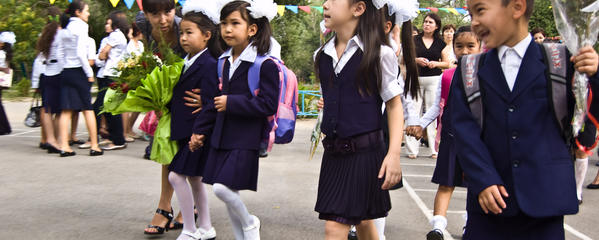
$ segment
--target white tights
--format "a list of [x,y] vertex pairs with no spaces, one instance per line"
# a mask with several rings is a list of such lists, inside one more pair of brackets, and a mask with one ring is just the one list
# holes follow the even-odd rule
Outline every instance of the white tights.
[[232,223],[234,235],[236,240],[243,240],[244,236],[243,229],[253,225],[253,220],[241,198],[238,192],[231,189],[224,185],[217,183],[213,185],[213,190],[216,196],[226,204],[228,213]]
[[[177,196],[181,210],[183,221],[183,230],[184,230],[194,233],[197,229],[194,217],[194,201],[198,211],[198,221],[199,227],[208,230],[212,228],[206,190],[204,185],[202,182],[202,177],[190,177],[173,172],[169,172],[169,181],[173,187]],[[182,234],[176,240],[184,240],[191,239],[189,236]],[[188,179],[189,185],[187,182]]]

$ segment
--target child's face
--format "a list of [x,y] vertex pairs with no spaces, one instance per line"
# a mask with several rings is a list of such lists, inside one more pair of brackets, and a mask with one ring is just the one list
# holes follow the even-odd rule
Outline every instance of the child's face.
[[533,35],[535,42],[539,43],[543,43],[545,39],[545,36],[541,33],[540,32],[535,34],[534,33],[534,37]]
[[360,17],[354,15],[361,11],[358,8],[358,3],[352,3],[352,0],[327,0],[323,5],[325,27],[334,31],[338,31],[340,26],[341,26],[352,20]]
[[107,19],[105,25],[105,32],[107,33],[111,33],[113,30],[111,24],[112,26],[112,21],[111,19]]
[[206,48],[207,43],[211,36],[210,32],[203,33],[196,23],[191,21],[183,20],[180,24],[180,43],[185,52],[192,56],[196,55],[199,52]]
[[467,2],[469,11],[472,19],[472,29],[486,45],[490,49],[498,47],[505,44],[517,35],[516,31],[518,29],[518,21],[514,17],[513,7],[514,1],[512,1],[506,6],[502,6],[502,0],[468,0]]
[[248,46],[251,37],[257,33],[257,26],[254,24],[249,25],[249,23],[243,19],[241,13],[238,11],[234,11],[221,21],[220,27],[221,35],[226,44],[231,47],[242,46]]
[[460,35],[456,37],[454,44],[454,52],[456,55],[458,59],[466,55],[475,54],[480,53],[481,49],[481,46],[479,41],[474,33],[468,32],[463,32],[465,33],[460,33]]

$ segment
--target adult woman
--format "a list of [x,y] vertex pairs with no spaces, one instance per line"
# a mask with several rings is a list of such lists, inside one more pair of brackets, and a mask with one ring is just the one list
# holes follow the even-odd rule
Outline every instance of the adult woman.
[[[0,35],[0,71],[7,74],[11,72],[10,63],[12,59],[12,47],[11,45],[15,43],[15,37],[14,33],[10,32],[2,32]],[[1,101],[2,94],[2,90],[0,87],[0,135],[5,135],[11,133],[11,128],[9,123]]]
[[450,68],[453,68],[457,66],[457,59],[453,50],[453,38],[454,34],[456,31],[456,27],[452,24],[448,24],[443,26],[442,31],[441,30],[443,39],[446,44],[446,49],[443,50],[449,52],[449,58]]
[[[149,47],[152,47],[154,52],[158,52],[158,44],[162,42],[167,43],[176,54],[183,57],[186,54],[180,45],[179,40],[179,25],[181,18],[175,15],[175,3],[171,0],[142,0],[142,4],[144,8],[136,17],[136,24],[140,29]],[[162,165],[161,188],[161,192],[160,199],[156,213],[150,223],[143,232],[150,235],[163,234],[166,229],[173,228],[183,228],[179,215],[173,224],[170,223],[173,221],[173,212],[171,206],[172,195],[174,191],[168,180],[168,173],[169,175],[168,165]],[[197,95],[193,94],[190,96],[196,100],[191,102],[188,106],[200,108],[201,98]]]
[[59,121],[60,144],[61,150],[60,157],[74,156],[75,152],[70,148],[68,140],[69,124],[74,111],[81,110],[84,116],[89,134],[91,147],[90,152],[90,156],[95,156],[102,155],[103,151],[99,148],[96,127],[96,121],[91,102],[91,85],[94,81],[94,74],[87,57],[88,49],[88,31],[89,5],[79,0],[73,0],[62,17],[65,22],[68,17],[68,23],[66,26],[67,33],[61,39],[64,52],[64,69],[62,73],[61,84],[61,113]]
[[[425,17],[422,29],[422,33],[415,37],[415,43],[417,56],[416,61],[419,67],[419,73],[420,97],[414,99],[414,103],[411,110],[414,116],[422,116],[422,97],[425,99],[425,109],[430,108],[434,102],[436,89],[442,73],[442,69],[446,69],[450,67],[449,60],[449,53],[446,49],[446,44],[440,36],[441,20],[439,16],[433,13],[430,13]],[[409,158],[413,159],[417,157],[419,150],[419,141],[412,137],[407,137],[406,139]],[[437,153],[434,147],[435,131],[434,124],[427,128],[427,136],[432,158],[436,158]]]

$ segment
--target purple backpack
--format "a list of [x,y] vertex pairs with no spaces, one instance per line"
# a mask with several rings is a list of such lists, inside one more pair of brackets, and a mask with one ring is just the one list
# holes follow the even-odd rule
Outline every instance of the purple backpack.
[[[274,115],[267,117],[268,124],[263,133],[263,143],[268,144],[268,152],[272,149],[273,143],[282,144],[290,143],[293,139],[296,119],[298,109],[297,105],[298,97],[298,87],[296,75],[284,65],[283,61],[271,56],[258,55],[253,64],[248,71],[248,86],[254,96],[259,93],[260,71],[262,65],[266,60],[271,59],[277,66],[279,70],[280,89],[279,90],[279,102],[277,111]],[[220,58],[218,61],[218,75],[220,83],[218,88],[222,88],[224,65],[226,58]]]

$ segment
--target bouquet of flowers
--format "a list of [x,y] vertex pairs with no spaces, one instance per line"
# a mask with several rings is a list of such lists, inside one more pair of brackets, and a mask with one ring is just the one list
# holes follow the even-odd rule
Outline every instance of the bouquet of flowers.
[[123,70],[120,77],[115,80],[114,90],[112,87],[107,90],[104,102],[103,112],[118,114],[125,112],[143,112],[156,111],[161,116],[155,131],[150,159],[162,164],[169,164],[178,150],[176,141],[170,141],[170,123],[171,117],[167,105],[171,100],[174,87],[178,81],[183,67],[183,60],[176,55],[169,47],[159,47],[161,54],[156,57],[150,52],[144,52],[141,56],[137,57],[133,56],[125,60],[118,68]]
[[[597,40],[597,36],[599,32],[599,18],[598,14],[599,6],[599,1],[591,0],[551,0],[556,23],[557,30],[563,38],[568,49],[573,54],[577,53],[579,49],[585,46],[593,46]],[[576,102],[575,106],[574,117],[572,121],[573,132],[576,137],[580,129],[584,130],[584,120],[587,113],[588,95],[588,79],[586,75],[576,71],[573,82],[573,90]]]

